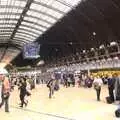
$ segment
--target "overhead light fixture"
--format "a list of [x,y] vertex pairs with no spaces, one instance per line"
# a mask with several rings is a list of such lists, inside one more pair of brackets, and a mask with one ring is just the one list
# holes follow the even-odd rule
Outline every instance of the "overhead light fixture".
[[101,62],[99,61],[101,60],[96,60],[97,63]]
[[120,59],[116,56],[115,58],[114,56],[114,60],[118,60]]
[[98,48],[101,49],[106,48],[104,47],[106,46],[102,45]]
[[43,60],[40,60],[37,64],[37,66],[42,65],[45,63]]
[[92,48],[91,47],[91,51],[94,51],[96,49]]
[[93,35],[96,36],[96,32],[93,32]]
[[112,61],[112,58],[108,58],[107,61]]
[[100,61],[105,62],[106,62],[106,59],[103,59]]
[[71,45],[74,43],[70,42],[68,43]]
[[113,42],[110,43],[110,46],[114,46],[118,44],[118,43],[113,41]]
[[85,51],[87,50],[83,50],[83,53],[87,52]]

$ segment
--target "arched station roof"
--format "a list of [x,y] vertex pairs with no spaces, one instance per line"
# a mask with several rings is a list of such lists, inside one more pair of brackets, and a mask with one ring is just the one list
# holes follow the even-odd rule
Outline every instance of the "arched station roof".
[[7,64],[17,56],[21,51],[24,45],[26,44],[34,41],[49,29],[58,21],[63,17],[78,4],[81,0],[36,0],[0,0],[0,46],[2,45],[0,52],[1,55],[0,62],[3,63],[5,62]]

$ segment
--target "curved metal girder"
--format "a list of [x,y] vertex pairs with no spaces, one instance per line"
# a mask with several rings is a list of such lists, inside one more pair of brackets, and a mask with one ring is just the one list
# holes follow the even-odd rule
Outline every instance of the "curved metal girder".
[[54,24],[46,20],[36,16],[26,15],[26,17],[27,17],[31,18],[29,17],[34,18],[41,21],[51,25]]
[[33,42],[33,40],[31,41],[29,37],[28,39],[21,37],[13,37],[16,39],[22,39],[23,41],[23,39],[27,41],[28,42]]
[[11,18],[0,18],[0,20],[4,20],[9,21],[7,20],[17,21],[19,19],[13,18],[9,19]]
[[[43,12],[33,9],[30,8],[31,11],[36,12],[40,14],[42,14],[46,16],[50,17],[56,20],[58,20],[56,17],[47,13]],[[7,7],[8,8],[14,8],[19,9],[23,9],[25,8],[18,6],[14,6],[10,5],[8,6]],[[0,8],[6,8],[6,7],[6,5],[0,5]]]
[[32,34],[24,32],[17,32],[17,34],[21,33],[20,34],[32,36],[36,37],[38,36],[35,36]]
[[22,28],[19,28],[19,30],[24,31],[22,32],[26,31],[30,33],[32,33],[36,34],[36,32],[34,32],[31,30],[26,29]]
[[[1,32],[0,35],[6,36],[4,35],[10,35],[12,32],[13,31],[10,32]],[[11,33],[9,34],[7,33]]]
[[41,5],[42,6],[50,9],[61,14],[65,14],[66,13],[53,7],[43,3],[41,2],[35,1],[32,3],[39,5]]
[[[34,27],[22,24],[21,27],[23,26],[24,27],[28,28],[33,29],[39,32],[44,32],[39,29],[35,28]],[[38,27],[39,27],[39,26],[38,25]]]
[[[35,28],[35,27],[30,26],[22,24],[21,26],[24,26],[28,28],[34,29],[41,32],[45,32],[43,30]],[[6,27],[6,28],[10,29],[13,28],[14,30],[14,27]],[[24,19],[25,22],[32,23],[32,22],[25,20]],[[39,28],[39,26],[42,27],[40,25],[36,23],[36,26],[37,24]],[[11,23],[11,25],[15,25],[17,24]],[[3,28],[4,30],[5,27],[0,27],[0,29]],[[1,25],[3,24],[1,23],[0,23]],[[34,24],[34,23],[33,22],[33,24]]]
[[[27,36],[21,35],[17,35],[16,33],[15,37],[19,37],[25,39],[23,38],[27,38],[29,40],[30,39],[34,40],[34,38],[31,38]],[[36,38],[35,37],[35,39],[36,39]]]
[[[1,26],[2,24],[4,28],[4,25],[17,25],[14,23],[9,23],[11,24],[7,23],[0,23]],[[1,28],[1,27],[0,26],[0,28]]]
[[41,14],[51,18],[57,21],[58,19],[58,18],[54,16],[44,12],[38,10],[32,9],[30,7],[30,10],[39,14]]
[[0,15],[17,15],[15,16],[22,14],[20,13],[8,12],[0,12]]
[[[37,25],[43,28],[44,28],[48,29],[49,28],[41,24],[39,24],[37,22]],[[35,24],[35,23],[27,20],[23,20],[29,22],[30,22],[34,24]],[[22,25],[23,25],[23,24],[22,23]]]
[[32,37],[34,38],[32,39],[37,38],[32,36],[30,36],[29,37],[24,34],[25,35],[21,34],[17,34],[14,36],[20,36],[24,38],[24,37],[27,38],[31,39],[33,38]]
[[[43,29],[44,28],[48,29],[46,26],[44,27],[41,26],[40,24],[36,23],[26,20],[23,21],[29,23],[42,27]],[[39,31],[44,32],[42,29],[39,29]],[[26,24],[26,26],[27,26],[27,25]]]
[[8,41],[9,37],[7,36],[2,36],[1,35],[0,40],[2,39],[2,40],[6,38],[7,38]]
[[9,47],[13,47],[19,49],[17,50],[22,50],[21,46],[19,44],[9,43],[0,43],[0,47],[5,47],[3,48]]
[[0,30],[1,33],[6,32],[13,32],[11,30],[3,29],[6,31],[2,31]]
[[37,36],[38,36],[40,35],[36,33],[35,35],[32,31],[32,34],[29,34],[31,33],[23,30],[19,30],[19,31],[16,32],[19,33],[26,34],[32,36],[32,35]]
[[2,29],[14,29],[14,27],[0,27],[0,32],[1,30]]
[[10,41],[14,42],[25,43],[25,44],[29,42],[23,40],[23,39],[18,38],[14,38],[14,39]]
[[72,8],[73,6],[70,4],[64,1],[59,0],[55,0],[58,2],[68,7]]
[[7,5],[0,5],[0,8],[7,8],[5,7],[10,8],[14,9],[12,8],[21,9],[22,9],[23,11],[24,7],[18,6],[14,5],[16,6],[12,5],[7,6],[9,5],[5,6]]
[[19,44],[21,47],[21,48],[26,44],[28,44],[22,41],[18,41],[12,40],[11,42],[15,44]]

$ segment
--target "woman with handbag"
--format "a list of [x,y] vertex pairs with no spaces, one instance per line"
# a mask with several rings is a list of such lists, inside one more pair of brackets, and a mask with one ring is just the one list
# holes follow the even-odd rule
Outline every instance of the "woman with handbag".
[[5,112],[9,112],[9,104],[8,104],[10,93],[10,84],[9,79],[6,75],[3,79],[2,84],[1,96],[2,102],[0,104],[0,109],[5,103]]

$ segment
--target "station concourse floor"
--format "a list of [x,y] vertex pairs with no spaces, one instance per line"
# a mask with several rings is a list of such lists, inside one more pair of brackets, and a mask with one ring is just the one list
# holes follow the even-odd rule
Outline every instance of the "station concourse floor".
[[65,88],[61,86],[60,90],[56,92],[55,93],[54,97],[51,99],[48,98],[48,88],[45,86],[47,85],[38,85],[35,90],[32,91],[32,95],[33,96],[29,97],[29,103],[27,107],[25,108],[19,108],[19,93],[17,89],[17,87],[11,94],[10,99],[9,104],[10,102],[10,111],[9,113],[5,113],[4,110],[4,105],[0,110],[0,119],[3,120],[116,120],[120,119],[115,117],[114,112],[117,108],[118,106],[115,104],[106,104],[105,99],[106,95],[107,97],[108,95],[107,87],[105,86],[102,87],[101,96],[101,100],[100,102],[96,101],[96,94],[94,89],[92,88],[86,88],[80,87],[79,89],[76,85],[76,87]]

